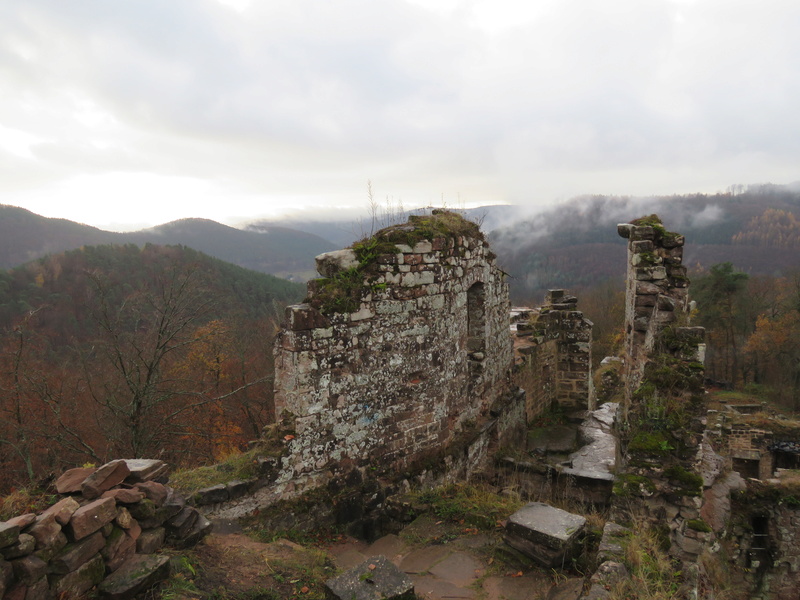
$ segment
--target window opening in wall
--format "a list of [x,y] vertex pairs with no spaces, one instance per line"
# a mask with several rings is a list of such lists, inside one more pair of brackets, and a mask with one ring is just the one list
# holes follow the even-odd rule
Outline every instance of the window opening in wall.
[[749,478],[759,479],[759,469],[760,461],[755,459],[733,458],[732,461],[732,466],[733,470],[739,473],[742,477]]
[[800,443],[792,441],[779,441],[770,445],[769,449],[772,453],[774,459],[773,463],[774,469],[800,469]]
[[481,361],[484,359],[486,347],[485,316],[485,292],[483,283],[478,282],[472,285],[467,292],[467,316],[468,320],[467,331],[467,351],[471,359]]

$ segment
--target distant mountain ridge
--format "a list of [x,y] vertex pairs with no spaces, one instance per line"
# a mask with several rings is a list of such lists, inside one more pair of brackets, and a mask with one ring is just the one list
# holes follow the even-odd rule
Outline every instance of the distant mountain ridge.
[[316,235],[283,227],[271,227],[263,232],[236,229],[207,219],[182,219],[144,230],[126,233],[110,232],[64,219],[47,218],[21,208],[0,204],[0,268],[11,268],[43,256],[90,245],[114,244],[118,245],[135,244],[185,245],[219,259],[253,270],[299,281],[313,277],[314,255],[336,248],[335,244]]

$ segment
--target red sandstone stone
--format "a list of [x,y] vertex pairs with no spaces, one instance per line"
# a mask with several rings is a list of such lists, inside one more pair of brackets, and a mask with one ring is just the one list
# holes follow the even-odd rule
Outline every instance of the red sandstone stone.
[[12,518],[7,521],[7,524],[12,525],[17,525],[22,531],[36,520],[37,515],[34,513],[27,513]]
[[148,481],[149,482],[138,483],[134,485],[135,489],[141,490],[144,494],[146,498],[150,500],[158,507],[162,506],[166,500],[168,495],[168,488],[162,484],[156,482]]
[[42,515],[52,514],[57,522],[61,525],[66,525],[69,521],[72,515],[81,506],[73,497],[66,497],[44,511]]
[[119,504],[133,504],[141,501],[145,496],[143,491],[136,489],[119,488],[106,491],[100,496],[103,498],[112,497]]
[[90,468],[77,468],[71,469],[62,474],[57,480],[55,485],[58,493],[63,494],[81,492],[81,486],[85,479],[98,469],[92,467]]
[[116,505],[113,498],[103,498],[90,503],[77,510],[73,515],[69,525],[69,529],[74,540],[79,540],[97,531],[116,517],[117,513]]
[[93,499],[98,497],[105,491],[110,489],[123,482],[130,472],[129,468],[124,460],[116,460],[105,464],[84,480],[81,486],[81,491],[84,497],[88,499]]

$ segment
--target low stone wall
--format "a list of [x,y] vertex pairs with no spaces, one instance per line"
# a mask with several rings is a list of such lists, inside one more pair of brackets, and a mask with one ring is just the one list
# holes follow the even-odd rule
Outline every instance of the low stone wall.
[[155,554],[166,544],[175,547],[189,547],[210,531],[211,524],[171,488],[161,482],[166,480],[166,467],[162,461],[117,460],[97,468],[82,468],[69,470],[56,481],[56,489],[63,498],[39,514],[22,514],[0,524],[0,598],[11,600],[24,600],[85,598],[91,589],[97,587],[100,596],[115,599],[130,598],[169,575],[168,557]]

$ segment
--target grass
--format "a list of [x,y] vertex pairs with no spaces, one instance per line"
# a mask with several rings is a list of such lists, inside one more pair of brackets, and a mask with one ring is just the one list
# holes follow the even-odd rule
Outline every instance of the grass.
[[170,476],[170,485],[189,495],[201,489],[235,480],[245,480],[256,476],[258,472],[258,465],[256,459],[260,454],[259,449],[254,449],[244,453],[237,452],[230,455],[222,462],[212,465],[199,467],[192,469],[182,469],[177,471]]
[[667,553],[667,544],[662,533],[642,522],[634,524],[631,534],[623,540],[624,562],[631,576],[616,583],[610,591],[609,600],[628,600],[632,598],[639,600],[671,600],[680,598],[680,588],[683,582],[682,573]]
[[58,500],[57,496],[37,488],[20,488],[10,492],[9,494],[2,498],[0,505],[0,520],[4,521],[16,516],[29,513],[39,513],[53,504]]
[[493,530],[505,519],[525,504],[517,495],[500,495],[487,486],[483,486],[467,484],[451,484],[445,486],[414,493],[415,500],[421,503],[430,505],[431,509],[439,518],[475,527],[484,530]]

